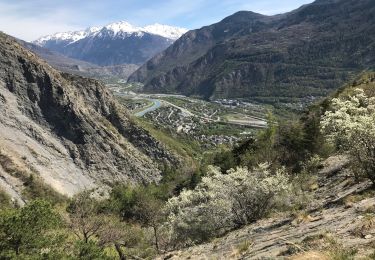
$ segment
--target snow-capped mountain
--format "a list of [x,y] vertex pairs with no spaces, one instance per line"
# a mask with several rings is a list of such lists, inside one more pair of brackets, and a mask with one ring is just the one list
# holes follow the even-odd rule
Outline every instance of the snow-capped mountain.
[[150,25],[143,27],[134,26],[126,21],[119,21],[121,22],[112,23],[102,27],[91,27],[85,30],[79,31],[58,33],[42,37],[33,42],[38,45],[60,53],[72,58],[79,59],[100,65],[114,65],[128,63],[137,64],[141,64],[159,52],[164,50],[187,31],[186,29],[172,26],[157,24]]
[[150,25],[142,28],[142,32],[143,31],[153,34],[162,36],[169,39],[176,40],[179,38],[188,31],[187,29],[183,28],[169,26],[156,23],[157,24]]
[[94,36],[99,33],[103,29],[105,29],[113,32],[114,35],[122,34],[126,33],[129,34],[138,33],[141,37],[143,33],[148,33],[161,36],[172,40],[176,40],[189,30],[183,28],[166,25],[158,24],[149,25],[144,27],[140,27],[134,26],[124,20],[119,22],[113,23],[107,25],[103,27],[90,27],[85,30],[80,31],[66,32],[62,32],[51,35],[44,36],[38,39],[33,42],[34,44],[43,45],[47,42],[52,40],[55,41],[65,41],[74,42],[82,39],[87,37]]
[[33,42],[35,44],[42,46],[47,42],[50,41],[66,41],[70,43],[80,40],[101,30],[101,28],[99,27],[91,27],[87,29],[82,31],[66,32],[57,33],[52,35],[48,35],[40,38]]

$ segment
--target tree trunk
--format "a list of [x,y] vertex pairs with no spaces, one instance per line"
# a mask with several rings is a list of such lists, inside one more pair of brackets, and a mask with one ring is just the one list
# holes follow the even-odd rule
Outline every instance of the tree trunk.
[[121,245],[117,243],[115,243],[115,248],[119,256],[119,259],[122,260],[126,260],[126,257],[123,252],[121,248]]
[[159,246],[158,236],[157,231],[157,227],[155,225],[153,226],[155,241],[155,246],[158,253],[160,253]]

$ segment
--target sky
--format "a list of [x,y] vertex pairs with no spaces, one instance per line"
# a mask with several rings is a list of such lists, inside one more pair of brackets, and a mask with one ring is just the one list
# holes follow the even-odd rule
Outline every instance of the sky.
[[137,26],[143,26],[155,23],[159,23],[182,27],[189,29],[194,29],[217,22],[238,11],[245,10],[270,15],[287,12],[297,8],[302,5],[312,2],[314,0],[0,0],[0,30],[6,33],[24,40],[30,41],[51,33],[80,30],[93,26],[103,26],[112,22],[121,21],[127,21]]

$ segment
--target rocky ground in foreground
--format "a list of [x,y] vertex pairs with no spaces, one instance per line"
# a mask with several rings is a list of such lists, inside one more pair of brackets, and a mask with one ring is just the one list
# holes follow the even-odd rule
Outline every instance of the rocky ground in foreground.
[[273,259],[334,259],[337,254],[354,256],[354,258],[369,259],[375,248],[375,199],[370,181],[355,182],[351,172],[348,168],[348,163],[344,156],[334,156],[324,162],[324,167],[319,173],[315,182],[312,186],[310,203],[305,211],[296,213],[291,216],[275,216],[268,219],[261,220],[253,224],[205,244],[170,253],[160,257],[159,259]]

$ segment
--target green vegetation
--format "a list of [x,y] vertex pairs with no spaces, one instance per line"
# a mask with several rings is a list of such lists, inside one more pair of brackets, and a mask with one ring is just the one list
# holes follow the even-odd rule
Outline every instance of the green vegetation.
[[[247,106],[240,106],[226,107],[217,103],[205,101],[200,99],[196,99],[189,97],[190,98],[182,97],[162,97],[161,99],[165,100],[175,105],[186,109],[199,116],[212,115],[214,114],[215,116],[224,117],[228,114],[232,114],[234,113],[251,116],[259,117],[263,117],[268,110],[272,109],[272,106],[269,106],[255,102],[250,104]],[[240,98],[236,101],[249,101]]]
[[13,176],[23,181],[24,186],[23,195],[26,199],[31,199],[29,200],[48,198],[48,200],[54,203],[60,202],[65,200],[65,197],[57,192],[47,185],[35,174],[34,175],[33,169],[29,169],[20,163],[16,162],[16,160],[9,155],[0,150],[0,166],[7,172]]
[[314,155],[317,154],[323,157],[327,156],[327,150],[331,150],[326,144],[320,132],[320,124],[315,122],[315,115],[304,115],[301,120],[285,121],[278,122],[272,114],[268,115],[268,128],[260,131],[252,138],[245,140],[232,150],[221,153],[217,153],[216,158],[213,159],[213,162],[224,162],[219,164],[224,172],[236,166],[244,166],[252,168],[263,162],[268,162],[275,168],[285,166],[293,172],[299,172],[302,168],[302,163]]
[[36,199],[48,199],[51,203],[55,204],[66,200],[66,197],[57,192],[52,188],[47,185],[38,177],[33,177],[37,175],[31,174],[24,180],[24,186],[25,188],[23,192],[25,197],[33,200]]
[[[238,12],[217,23],[192,32],[195,36],[186,37],[175,43],[173,47],[144,64],[130,79],[144,83],[147,91],[175,93],[200,96],[206,99],[248,97],[263,103],[274,104],[279,107],[291,107],[295,108],[311,103],[311,97],[324,97],[345,82],[349,80],[362,70],[374,67],[373,52],[374,35],[373,30],[374,14],[374,6],[371,0],[359,1],[352,0],[348,1],[317,1],[295,11],[289,15],[272,17],[272,22],[268,22],[269,17],[255,15],[251,12]],[[249,20],[254,21],[253,30],[247,30]],[[209,41],[195,41],[196,37],[209,38]],[[346,17],[341,10],[352,15]],[[176,52],[177,48],[185,51]],[[196,53],[202,54],[196,57]]]
[[194,190],[183,190],[180,195],[172,198],[167,202],[166,209],[168,216],[168,225],[170,225],[172,235],[171,242],[175,245],[183,246],[203,242],[211,238],[221,235],[234,228],[242,226],[255,221],[267,215],[270,211],[276,207],[276,198],[280,202],[290,188],[286,172],[282,169],[274,173],[269,170],[267,165],[260,165],[258,169],[251,171],[245,168],[232,169],[225,174],[221,173],[220,169],[211,167],[206,175]]
[[11,205],[11,200],[9,196],[2,190],[0,190],[0,210],[4,208],[10,207]]
[[[355,160],[358,153],[367,155],[373,145],[374,118],[372,88],[358,88],[363,80],[351,89],[343,89],[332,98],[313,106],[298,119],[283,121],[268,113],[268,126],[232,149],[222,146],[213,152],[204,151],[188,138],[175,140],[173,134],[161,129],[155,129],[144,119],[133,119],[186,161],[181,167],[162,165],[163,179],[157,184],[141,185],[117,184],[111,191],[108,198],[98,201],[91,191],[84,192],[71,199],[52,200],[53,204],[36,198],[50,196],[36,181],[33,177],[25,178],[25,186],[30,187],[30,201],[22,208],[13,208],[6,196],[0,193],[0,199],[5,205],[0,208],[0,259],[105,259],[152,258],[161,253],[208,241],[273,214],[288,214],[301,222],[309,218],[307,205],[310,201],[309,192],[317,189],[317,181],[315,177],[321,166],[321,160],[335,152],[346,153]],[[353,259],[357,251],[345,248],[330,235],[324,234],[306,238],[301,244],[290,246],[289,254],[308,254],[310,250],[318,249],[321,256],[330,259]],[[373,179],[371,164],[374,157],[368,156],[355,164],[355,172],[363,172],[367,178]],[[374,226],[373,214],[363,220],[353,232],[360,234]],[[252,247],[251,241],[244,241],[234,249],[241,254],[246,254]],[[20,169],[3,155],[0,162],[9,169]],[[374,82],[375,74],[363,76],[367,85]],[[373,213],[373,207],[366,209],[366,214]],[[374,191],[367,191],[370,198]],[[362,198],[366,194],[357,194]]]
[[136,114],[136,113],[144,110],[152,106],[153,106],[154,103],[152,101],[145,99],[135,99],[123,97],[118,97],[118,99],[121,103],[125,105],[125,106],[132,114]]
[[[50,204],[41,200],[35,200],[21,209],[8,209],[0,211],[0,258],[5,259],[22,259],[28,256],[52,258],[61,252],[61,248],[59,244],[64,237],[54,230],[60,226],[61,218],[54,210]],[[44,251],[43,249],[49,249]]]
[[184,158],[189,162],[194,165],[195,164],[193,158],[198,158],[202,152],[199,144],[195,141],[191,139],[187,138],[180,138],[180,136],[177,136],[177,133],[170,131],[165,130],[167,129],[157,129],[148,121],[141,118],[135,118],[134,116],[133,120],[140,126],[145,129],[155,138],[159,141],[164,144],[173,151]]
[[241,137],[242,132],[247,134],[245,135],[250,135],[254,134],[258,131],[252,127],[249,127],[218,122],[214,122],[216,123],[208,123],[204,125],[200,125],[197,130],[197,134],[200,135],[208,135],[206,136],[215,135],[220,135],[237,136]]
[[118,93],[123,93],[131,91],[133,92],[137,92],[142,89],[143,85],[144,84],[138,83],[128,83],[124,82],[124,79],[112,78],[108,78],[110,79],[101,79],[107,86],[109,89]]
[[325,132],[330,142],[337,146],[342,152],[349,154],[352,160],[352,164],[358,175],[362,174],[375,183],[375,126],[375,97],[368,97],[362,89],[356,89],[354,94],[346,99],[342,99],[336,98],[332,100],[332,111],[327,111],[324,115],[321,122],[323,131]]

